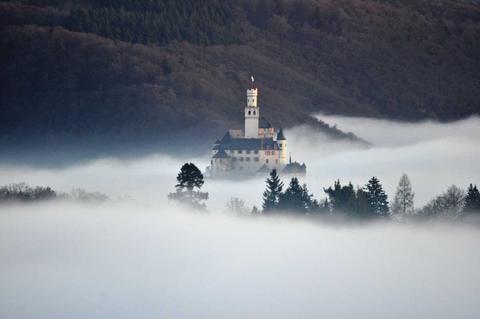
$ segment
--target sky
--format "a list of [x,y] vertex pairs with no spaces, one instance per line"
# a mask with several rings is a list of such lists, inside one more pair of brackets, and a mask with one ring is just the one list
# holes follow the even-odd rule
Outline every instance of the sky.
[[[187,211],[166,200],[167,193],[172,191],[178,169],[186,161],[192,161],[202,168],[208,164],[208,156],[196,158],[178,158],[163,153],[135,159],[103,158],[61,168],[41,168],[0,163],[0,185],[23,181],[31,185],[46,185],[65,192],[77,187],[108,194],[113,200],[100,205],[57,202],[0,206],[0,319],[37,318],[320,318],[478,318],[480,314],[480,249],[480,232],[476,225],[425,223],[419,225],[388,223],[338,225],[284,218],[248,218],[235,216],[226,210],[226,203],[232,196],[244,199],[249,207],[260,204],[264,179],[206,181],[205,188],[210,194],[208,215]],[[480,119],[476,118],[445,124],[429,122],[411,124],[379,120],[318,115],[323,120],[344,130],[353,132],[371,143],[369,148],[346,142],[333,141],[304,127],[294,128],[286,132],[293,159],[307,163],[307,186],[320,199],[324,189],[336,179],[362,186],[373,175],[379,177],[391,199],[402,172],[410,175],[418,208],[453,183],[464,188],[471,182],[479,183],[480,137]]]

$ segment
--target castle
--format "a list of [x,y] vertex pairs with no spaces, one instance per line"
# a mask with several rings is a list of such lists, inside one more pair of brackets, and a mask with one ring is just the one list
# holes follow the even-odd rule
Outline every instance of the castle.
[[272,169],[276,168],[278,172],[285,175],[302,176],[306,174],[306,168],[305,164],[300,164],[287,159],[287,140],[282,129],[276,130],[264,117],[260,116],[260,108],[258,105],[258,88],[255,87],[253,75],[251,88],[246,90],[247,96],[247,104],[244,110],[244,130],[238,130],[232,129],[226,132],[222,139],[216,141],[212,150],[212,158],[209,166],[207,170],[211,177],[226,177],[234,175],[244,175],[249,176],[261,174],[268,174]]

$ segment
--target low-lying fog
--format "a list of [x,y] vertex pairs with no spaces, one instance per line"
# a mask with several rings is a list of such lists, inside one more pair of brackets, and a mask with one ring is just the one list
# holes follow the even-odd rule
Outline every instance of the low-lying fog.
[[[250,206],[260,206],[264,179],[240,181],[206,181],[205,188],[210,194],[207,206],[211,214],[188,214],[166,201],[167,193],[173,191],[177,172],[184,161],[192,161],[203,169],[208,163],[208,158],[179,158],[158,154],[137,160],[101,159],[62,169],[48,169],[0,164],[0,185],[18,182],[48,186],[67,192],[75,187],[105,193],[113,199],[128,195],[133,201],[111,201],[99,206],[57,203],[0,206],[0,318],[318,318],[478,318],[480,298],[480,230],[475,226],[432,224],[412,225],[380,224],[337,226],[278,218],[235,218],[224,211],[229,197],[241,197]],[[465,189],[469,182],[480,183],[480,118],[475,118],[448,124],[431,123],[401,124],[395,122],[321,115],[322,119],[346,131],[351,131],[373,144],[367,148],[344,142],[336,142],[302,127],[289,130],[287,136],[293,159],[307,163],[308,177],[304,180],[317,198],[324,198],[323,188],[332,184],[335,179],[361,186],[373,175],[379,178],[391,199],[401,173],[408,173],[416,194],[415,201],[418,208],[453,183]]]

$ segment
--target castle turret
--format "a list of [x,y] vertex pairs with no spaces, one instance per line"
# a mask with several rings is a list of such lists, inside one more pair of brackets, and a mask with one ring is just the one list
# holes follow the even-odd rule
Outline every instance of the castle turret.
[[277,135],[277,142],[279,146],[280,152],[280,164],[285,165],[287,164],[287,140],[283,133],[283,129],[282,131],[281,127]]
[[254,79],[252,75],[252,85],[251,89],[247,89],[247,105],[245,108],[245,127],[244,132],[245,138],[258,138],[259,123],[260,111],[258,105],[257,107],[258,89],[254,85]]

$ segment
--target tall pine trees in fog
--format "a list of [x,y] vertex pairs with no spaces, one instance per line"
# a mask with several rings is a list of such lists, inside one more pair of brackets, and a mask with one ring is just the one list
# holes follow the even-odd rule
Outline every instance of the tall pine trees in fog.
[[275,168],[270,173],[269,177],[266,181],[267,187],[263,194],[263,203],[262,205],[263,211],[267,213],[277,208],[278,207],[279,197],[282,191],[283,187],[283,183],[280,179]]
[[349,185],[342,186],[339,180],[334,182],[333,188],[329,187],[328,189],[324,189],[325,193],[329,196],[330,205],[333,213],[352,213],[355,209],[355,200],[356,202],[355,191],[352,183],[347,184]]
[[367,198],[370,208],[372,216],[379,217],[386,217],[389,213],[388,199],[387,195],[384,191],[382,186],[380,182],[377,177],[372,177],[368,182],[365,188]]
[[394,199],[392,206],[392,215],[397,218],[402,219],[414,215],[415,211],[414,206],[414,193],[412,189],[412,186],[408,177],[405,173],[400,179]]
[[300,185],[298,178],[293,177],[290,182],[288,187],[284,193],[280,194],[278,208],[280,211],[296,213],[304,214],[311,213],[317,213],[321,211],[321,206],[317,201],[313,199],[313,195],[309,193],[308,189],[306,184]]
[[474,185],[470,184],[467,191],[467,195],[465,199],[465,203],[463,211],[467,214],[474,213],[480,214],[480,193],[476,185]]

